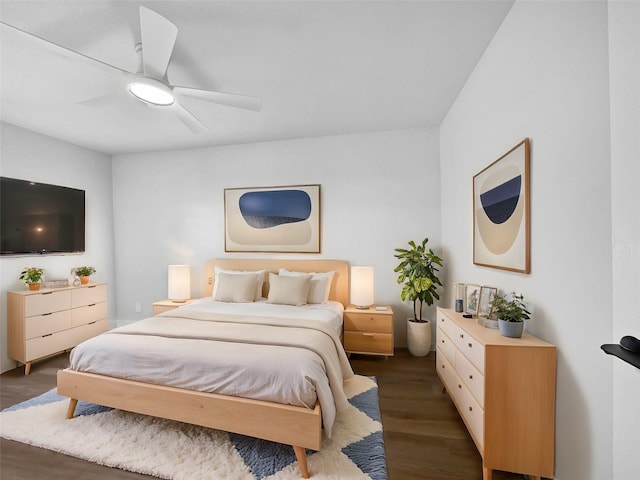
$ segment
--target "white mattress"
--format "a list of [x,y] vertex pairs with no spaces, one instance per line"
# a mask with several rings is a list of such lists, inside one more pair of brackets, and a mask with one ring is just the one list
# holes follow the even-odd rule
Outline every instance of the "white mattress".
[[317,400],[321,403],[325,433],[330,436],[336,412],[348,406],[341,384],[354,375],[340,342],[343,306],[337,302],[299,307],[269,304],[265,302],[245,303],[223,303],[207,298],[159,315],[112,330],[80,344],[71,353],[71,369],[145,382],[313,408]]

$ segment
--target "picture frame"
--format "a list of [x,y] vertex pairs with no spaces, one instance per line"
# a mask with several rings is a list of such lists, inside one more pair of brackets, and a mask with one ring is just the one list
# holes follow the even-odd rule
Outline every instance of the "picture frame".
[[320,184],[286,186],[237,188],[228,188],[224,189],[225,252],[266,252],[289,253],[320,253],[321,224]]
[[479,298],[478,311],[478,318],[490,319],[493,307],[492,303],[494,297],[497,293],[497,288],[493,287],[485,286],[481,286]]
[[479,303],[480,297],[481,286],[476,284],[466,284],[466,292],[465,313],[477,316],[478,312]]
[[521,273],[530,273],[530,140],[526,138],[473,177],[473,264]]

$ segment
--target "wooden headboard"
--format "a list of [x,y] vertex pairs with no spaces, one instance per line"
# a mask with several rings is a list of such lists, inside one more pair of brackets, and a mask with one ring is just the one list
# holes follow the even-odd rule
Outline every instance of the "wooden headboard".
[[[280,268],[285,268],[291,271],[306,272],[326,272],[331,271],[335,272],[329,296],[330,300],[338,301],[346,307],[349,302],[349,263],[341,260],[317,260],[267,259],[239,259],[225,258],[208,260],[205,267],[205,275],[204,296],[211,296],[215,278],[214,267],[230,270],[250,271],[255,270],[263,270],[277,274]],[[263,286],[263,292],[265,296],[268,291],[268,275],[265,275],[265,282]]]

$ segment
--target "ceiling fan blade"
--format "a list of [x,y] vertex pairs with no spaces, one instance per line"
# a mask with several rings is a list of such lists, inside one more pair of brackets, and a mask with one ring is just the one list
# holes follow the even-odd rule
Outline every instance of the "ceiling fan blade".
[[180,86],[172,86],[174,94],[182,95],[196,98],[223,105],[241,108],[256,111],[260,111],[262,106],[262,100],[257,97],[236,94],[204,90]]
[[195,134],[208,132],[209,131],[208,127],[199,120],[185,108],[176,102],[171,108],[172,110],[185,125]]
[[140,6],[140,16],[142,43],[142,51],[144,71],[145,75],[153,77],[160,80],[164,78],[166,73],[175,43],[178,30],[176,26],[168,20],[157,13],[145,7]]
[[132,73],[120,68],[106,63],[73,50],[67,48],[8,24],[0,22],[3,34],[18,36],[24,39],[27,39],[42,47],[54,53],[73,60],[80,60],[84,62],[113,73]]

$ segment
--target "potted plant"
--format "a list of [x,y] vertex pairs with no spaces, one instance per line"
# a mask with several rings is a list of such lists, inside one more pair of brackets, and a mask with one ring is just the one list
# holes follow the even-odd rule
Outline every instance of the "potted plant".
[[44,269],[35,267],[25,267],[21,273],[19,279],[28,286],[30,290],[39,290],[41,281],[43,276]]
[[86,284],[89,282],[89,278],[92,274],[96,272],[95,268],[91,266],[83,266],[79,267],[75,267],[73,270],[74,274],[78,276],[80,280],[81,284]]
[[437,292],[437,287],[443,285],[437,276],[438,268],[442,266],[442,259],[435,254],[431,248],[427,249],[428,238],[426,238],[419,244],[409,240],[410,249],[397,248],[395,256],[401,261],[394,270],[398,275],[397,282],[402,285],[401,297],[403,301],[409,300],[413,301],[413,318],[408,318],[407,327],[407,340],[410,353],[415,356],[427,356],[431,347],[431,325],[429,320],[423,319],[423,304],[432,305],[436,299],[440,298]]
[[513,292],[508,295],[496,294],[493,299],[491,316],[497,318],[500,332],[503,336],[514,338],[520,338],[524,330],[524,320],[529,319],[529,312],[525,303],[523,295],[518,293]]

